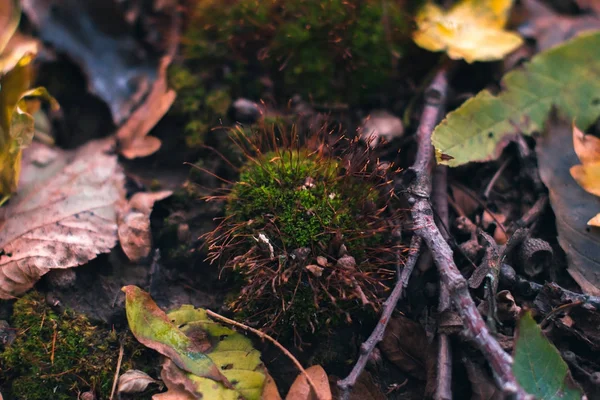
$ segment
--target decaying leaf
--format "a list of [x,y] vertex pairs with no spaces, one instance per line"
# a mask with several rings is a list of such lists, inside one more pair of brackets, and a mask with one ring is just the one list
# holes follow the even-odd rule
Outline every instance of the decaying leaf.
[[[582,164],[570,167],[570,173],[580,186],[588,192],[600,197],[600,139],[594,136],[585,134],[573,124],[573,136],[574,150]],[[588,220],[588,225],[600,227],[600,213]]]
[[265,386],[267,373],[260,359],[260,353],[254,349],[248,338],[209,319],[204,310],[185,305],[167,314],[160,310],[147,293],[134,286],[128,286],[122,289],[126,292],[126,309],[130,328],[138,340],[143,344],[158,351],[167,357],[163,365],[161,376],[169,391],[185,393],[181,398],[234,399],[258,400],[263,398],[263,390],[273,391],[272,385]]
[[22,0],[22,6],[32,24],[37,27],[43,41],[49,43],[58,51],[69,56],[82,67],[87,76],[90,90],[106,102],[111,111],[115,124],[121,125],[148,94],[155,79],[158,60],[150,54],[141,42],[136,39],[132,28],[127,24],[115,3],[69,0],[57,2],[48,0]]
[[183,333],[172,323],[164,312],[154,303],[149,294],[134,286],[127,286],[122,289],[126,294],[126,313],[130,329],[138,341],[147,347],[151,348],[168,357],[179,367],[196,375],[208,377],[218,382],[228,383],[227,379],[223,376],[215,364],[202,350],[199,345]]
[[553,115],[548,122],[546,130],[543,136],[537,140],[536,150],[540,174],[542,180],[549,190],[550,202],[555,215],[559,244],[566,253],[568,261],[568,271],[586,293],[600,296],[600,230],[586,226],[589,220],[600,208],[600,198],[588,193],[577,184],[570,174],[569,170],[571,166],[578,164],[578,158],[574,151],[569,144],[572,140],[573,131],[570,122],[558,119]]
[[321,366],[315,365],[306,369],[306,372],[316,386],[317,394],[315,394],[304,374],[299,374],[292,385],[285,400],[332,400],[332,396],[330,387],[328,377],[325,371]]
[[31,288],[40,277],[52,269],[78,266],[110,250],[117,242],[117,203],[124,198],[124,176],[115,155],[106,154],[107,142],[95,141],[75,151],[67,152],[36,143],[24,152],[23,171],[17,195],[13,197],[8,205],[0,209],[0,247],[3,251],[0,257],[0,298],[10,298]]
[[165,56],[161,61],[156,81],[155,81],[146,101],[135,111],[124,125],[118,130],[117,135],[119,143],[120,153],[125,157],[129,159],[147,156],[157,151],[161,145],[160,139],[152,136],[146,136],[150,131],[166,113],[173,103],[176,97],[176,92],[168,87],[167,78],[167,69],[171,61],[171,56]]
[[151,384],[160,384],[160,382],[152,378],[144,372],[139,370],[129,370],[122,374],[119,378],[117,391],[119,394],[124,393],[132,394],[133,393],[140,393],[146,390],[147,387]]
[[[560,14],[539,0],[526,0],[523,2],[529,17],[526,24],[519,28],[519,31],[524,37],[536,39],[536,47],[538,51],[544,51],[567,40],[571,39],[584,32],[600,29],[600,18],[596,15],[591,14],[575,15],[568,15]],[[599,4],[596,0],[590,0]]]
[[518,326],[514,354],[513,371],[519,383],[527,393],[531,394],[540,399],[549,400],[580,400],[582,396],[581,390],[572,383],[568,367],[553,344],[544,337],[542,331],[528,311],[521,316]]
[[410,374],[418,379],[425,380],[427,376],[427,371],[430,366],[429,355],[429,346],[426,333],[419,323],[413,321],[401,315],[396,315],[390,321],[386,329],[383,340],[379,345],[383,354],[393,363],[405,372]]
[[[467,101],[460,107],[451,113],[435,128],[432,139],[440,162],[452,166],[457,166],[474,161],[489,161],[497,158],[508,143],[518,134],[530,134],[541,131],[552,106],[556,105],[558,109],[571,119],[576,118],[578,125],[584,128],[589,127],[600,115],[600,52],[590,50],[600,48],[600,32],[583,35],[534,57],[523,69],[510,72],[503,77],[502,84],[505,89],[496,96],[485,90]],[[441,160],[441,154],[452,156],[452,160]]]
[[132,197],[124,208],[119,214],[118,229],[119,242],[124,252],[132,262],[138,262],[149,255],[151,248],[150,215],[155,202],[166,198],[173,193],[170,191],[159,191],[161,192],[141,193],[137,193]]
[[0,15],[0,53],[2,53],[7,44],[15,32],[18,26],[20,17],[20,5],[19,0],[1,0]]
[[450,10],[446,11],[431,2],[427,3],[416,16],[418,29],[413,35],[413,39],[419,46],[431,51],[446,51],[449,57],[453,59],[463,59],[470,63],[476,61],[489,61],[501,59],[521,45],[523,41],[518,34],[509,32],[504,30],[513,0],[462,0],[454,5]]

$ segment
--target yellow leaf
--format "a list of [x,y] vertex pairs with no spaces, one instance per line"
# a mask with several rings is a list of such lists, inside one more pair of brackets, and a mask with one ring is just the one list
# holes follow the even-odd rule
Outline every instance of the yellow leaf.
[[[573,143],[575,152],[582,164],[573,166],[570,169],[571,176],[583,189],[592,194],[600,197],[600,139],[591,135],[587,135],[580,130],[573,124],[572,128],[573,132]],[[587,224],[591,226],[600,227],[600,214],[597,214],[594,218],[590,219]]]
[[[573,138],[574,150],[583,165],[600,162],[600,139],[591,135],[587,135],[580,130],[573,124]],[[600,183],[598,183],[599,187]]]
[[29,89],[33,76],[32,60],[37,50],[37,42],[26,40],[19,36],[14,35],[0,56],[0,198],[5,198],[16,190],[20,173],[21,155],[22,149],[30,144],[34,133],[34,119],[32,115],[32,104],[27,101],[27,97],[40,97],[48,100],[53,108],[57,108],[58,104],[43,88]]
[[570,171],[572,176],[582,188],[588,192],[597,196],[600,196],[600,162],[597,163],[578,165],[571,167]]
[[432,3],[426,4],[416,16],[417,30],[413,35],[413,39],[417,45],[431,51],[446,51],[449,57],[453,59],[463,59],[468,62],[499,60],[522,44],[522,38],[515,33],[509,32],[504,29],[513,0],[463,0],[447,11]]

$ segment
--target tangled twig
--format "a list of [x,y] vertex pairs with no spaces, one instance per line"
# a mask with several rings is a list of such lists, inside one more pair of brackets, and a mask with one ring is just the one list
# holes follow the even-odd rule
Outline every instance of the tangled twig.
[[415,176],[406,189],[409,202],[412,206],[411,213],[413,220],[415,234],[421,237],[431,252],[433,260],[437,267],[442,286],[448,289],[451,301],[461,318],[464,326],[464,333],[482,353],[489,363],[494,375],[496,382],[505,394],[517,399],[525,399],[530,398],[518,383],[512,371],[512,357],[505,352],[489,331],[469,293],[468,284],[457,268],[453,258],[452,250],[434,222],[433,211],[430,203],[431,185],[431,172],[433,164],[433,148],[431,138],[433,130],[440,119],[442,109],[445,103],[448,89],[448,76],[454,65],[451,61],[441,66],[425,94],[425,105],[417,132],[418,149],[415,163],[411,168]]

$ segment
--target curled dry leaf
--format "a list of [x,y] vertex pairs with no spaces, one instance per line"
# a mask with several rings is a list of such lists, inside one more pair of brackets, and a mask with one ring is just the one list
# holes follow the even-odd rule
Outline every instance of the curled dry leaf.
[[0,247],[3,251],[0,261],[0,298],[10,298],[31,288],[39,278],[52,269],[78,266],[94,258],[101,253],[109,252],[117,241],[117,203],[124,198],[124,176],[115,156],[105,153],[111,143],[104,141],[95,141],[75,151],[69,152],[49,148],[41,144],[35,144],[24,152],[22,176],[17,195],[13,197],[8,205],[0,210]]
[[120,153],[125,157],[129,159],[151,155],[159,149],[161,145],[160,139],[152,136],[146,136],[150,131],[166,113],[173,103],[176,97],[176,92],[168,87],[167,78],[167,70],[172,58],[171,56],[164,56],[160,63],[158,76],[147,99],[144,104],[135,111],[128,120],[118,131],[116,135],[119,142]]
[[426,333],[420,324],[409,319],[401,315],[397,315],[391,319],[386,329],[383,340],[379,345],[383,353],[388,359],[405,372],[410,374],[418,379],[425,380],[427,376],[427,371],[430,366],[429,353],[429,346]]
[[144,372],[139,370],[129,370],[122,374],[119,378],[118,383],[118,387],[117,391],[119,394],[126,393],[130,394],[143,392],[150,384],[159,383],[161,382],[154,379]]
[[330,387],[328,377],[324,369],[319,364],[308,368],[305,372],[310,376],[316,387],[317,392],[316,396],[304,374],[299,374],[289,390],[286,400],[332,400],[332,396]]
[[118,226],[118,235],[121,246],[124,252],[132,262],[137,262],[149,255],[151,248],[150,215],[153,206],[155,202],[166,198],[172,194],[171,190],[151,193],[136,193],[123,208],[120,212]]

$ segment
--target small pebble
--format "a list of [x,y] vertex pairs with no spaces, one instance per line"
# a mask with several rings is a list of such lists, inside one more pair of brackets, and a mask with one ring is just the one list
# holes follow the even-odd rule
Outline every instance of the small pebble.
[[359,130],[360,134],[360,139],[373,148],[377,146],[382,140],[389,142],[395,139],[400,138],[404,135],[404,127],[401,119],[385,110],[377,110],[372,112],[369,116],[364,119],[362,125]]
[[251,124],[255,122],[259,119],[262,114],[262,112],[258,104],[250,100],[243,98],[239,98],[233,102],[232,106],[233,112],[233,116],[236,122],[247,124]]

